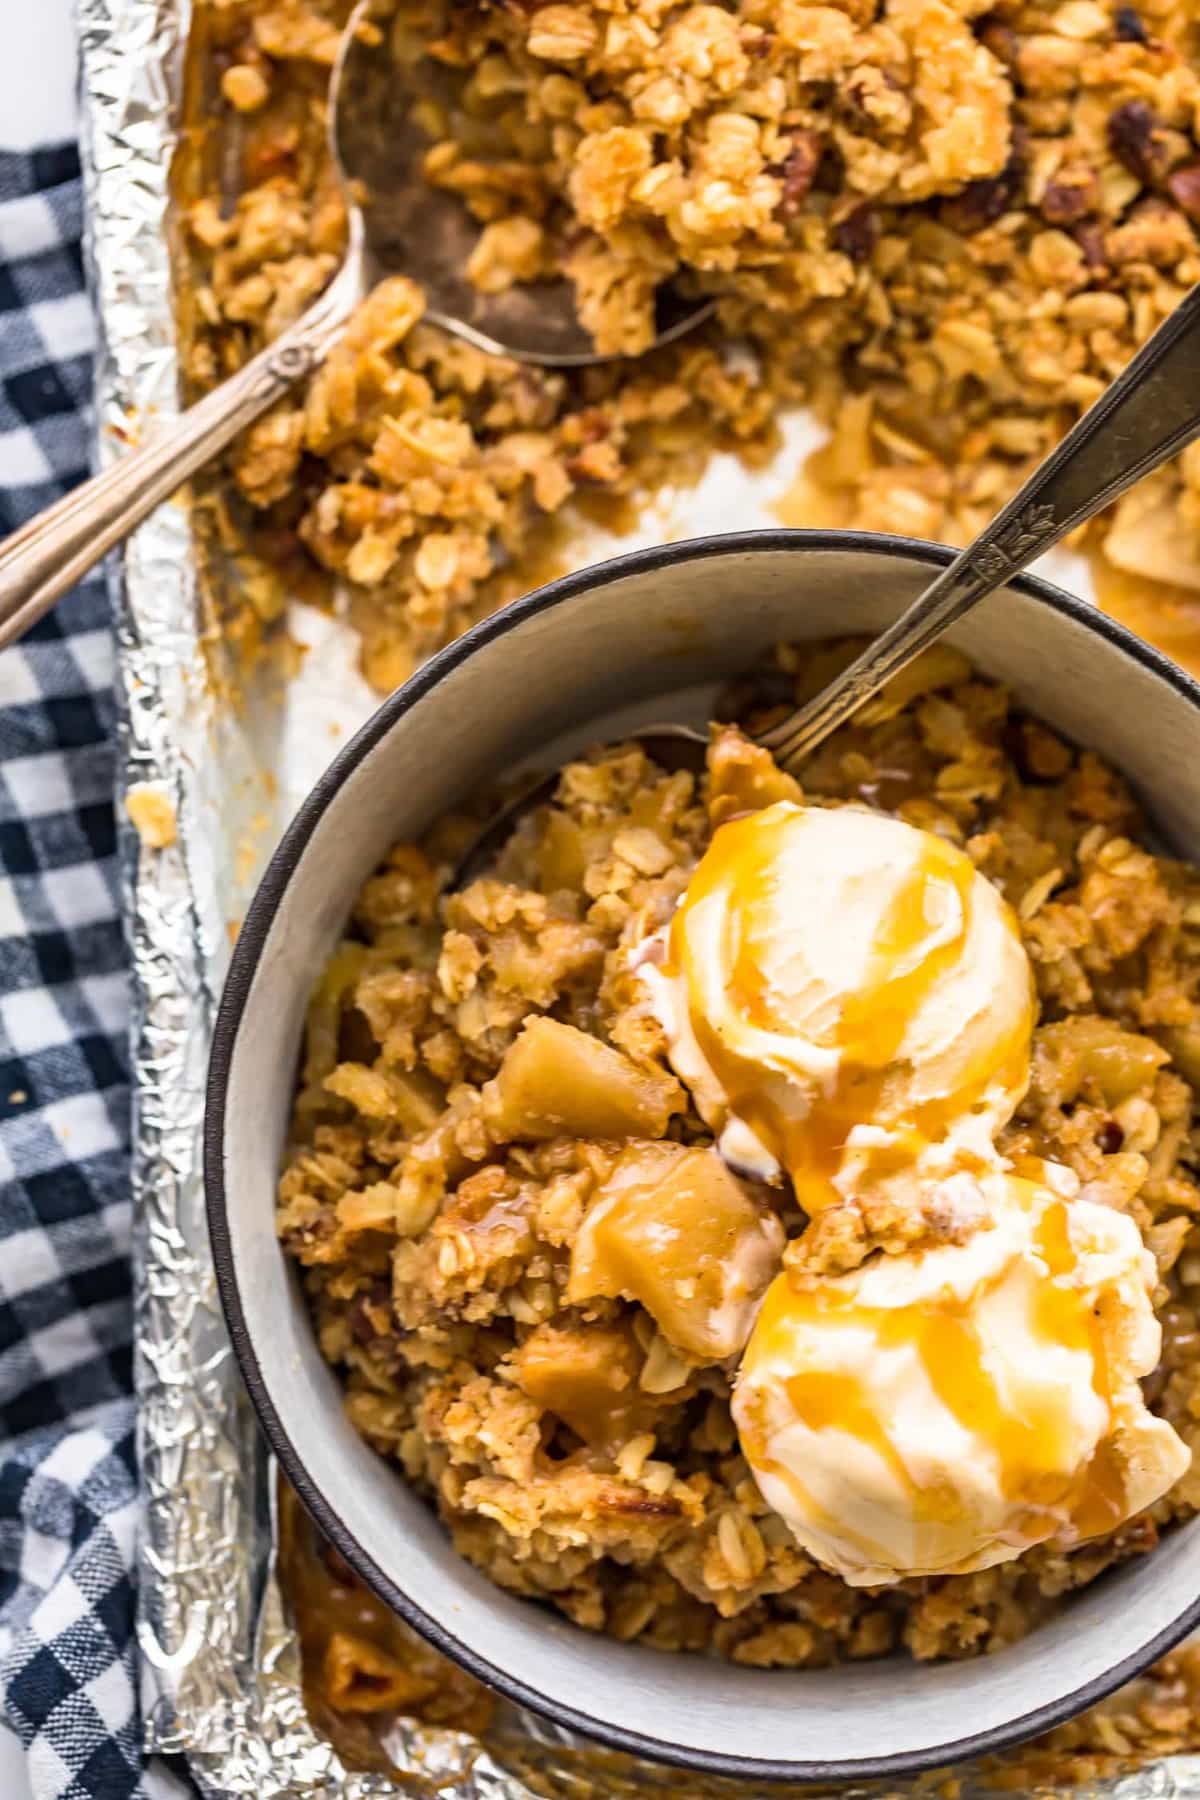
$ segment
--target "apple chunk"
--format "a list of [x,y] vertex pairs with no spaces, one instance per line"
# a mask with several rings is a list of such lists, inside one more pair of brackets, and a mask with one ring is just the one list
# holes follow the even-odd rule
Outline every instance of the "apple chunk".
[[748,1339],[761,1298],[779,1266],[785,1235],[777,1217],[732,1173],[714,1149],[663,1143],[640,1143],[624,1149],[584,1219],[573,1248],[567,1298],[574,1305],[596,1297],[624,1297],[642,1305],[670,1342],[689,1356],[718,1362],[740,1351]]
[[547,1323],[538,1326],[512,1358],[512,1375],[518,1386],[537,1404],[561,1418],[587,1445],[600,1448],[621,1442],[650,1425],[655,1415],[655,1401],[637,1387],[643,1358],[628,1324],[602,1326],[592,1323],[563,1327]]
[[485,1119],[496,1137],[507,1139],[546,1139],[561,1136],[595,1139],[662,1136],[672,1114],[684,1110],[685,1098],[679,1083],[664,1070],[641,1066],[596,1036],[540,1015],[529,1021],[507,1051],[497,1075],[484,1089]]

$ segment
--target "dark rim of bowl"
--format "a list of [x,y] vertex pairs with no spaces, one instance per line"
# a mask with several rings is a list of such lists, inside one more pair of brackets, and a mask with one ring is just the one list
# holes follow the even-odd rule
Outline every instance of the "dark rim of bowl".
[[[751,551],[847,551],[920,564],[947,565],[956,553],[942,544],[900,536],[849,531],[767,529],[701,537],[627,553],[552,582],[494,613],[433,657],[385,701],[336,756],[292,819],[260,882],[239,932],[215,1024],[209,1069],[204,1134],[204,1171],[209,1229],[220,1296],[239,1367],[268,1442],[301,1500],[328,1539],[381,1598],[436,1649],[508,1699],[614,1750],[709,1774],[770,1781],[833,1782],[910,1774],[1010,1748],[1080,1713],[1141,1672],[1200,1623],[1200,1595],[1144,1646],[1059,1700],[1028,1710],[1002,1725],[919,1751],[832,1761],[760,1759],[696,1749],[598,1719],[543,1695],[510,1671],[493,1666],[410,1599],[347,1528],[298,1454],[267,1390],[241,1302],[227,1217],[223,1148],[230,1067],[243,1010],[280,900],[318,822],[349,776],[394,724],[450,672],[482,648],[539,613],[628,576],[645,574],[668,565]],[[1200,713],[1200,685],[1163,654],[1089,604],[1039,577],[1020,575],[1007,585],[1100,635],[1173,689]]]

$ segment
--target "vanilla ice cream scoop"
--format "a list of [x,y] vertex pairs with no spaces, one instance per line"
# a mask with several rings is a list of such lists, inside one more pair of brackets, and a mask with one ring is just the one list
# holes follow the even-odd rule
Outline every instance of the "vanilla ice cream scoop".
[[1188,1466],[1189,1453],[1170,1425],[1147,1412],[1138,1382],[1159,1360],[1160,1330],[1149,1302],[1156,1270],[1133,1221],[1108,1208],[1069,1196],[1074,1177],[1045,1164],[1043,1181],[997,1173],[982,1176],[991,1223],[962,1244],[870,1259],[852,1273],[809,1280],[785,1271],[772,1283],[744,1357],[732,1405],[743,1448],[765,1498],[810,1553],[853,1585],[886,1584],[902,1577],[970,1572],[1016,1557],[1048,1539],[1065,1546],[1109,1531],[1160,1497]]
[[668,928],[641,951],[640,972],[668,1036],[670,1058],[730,1162],[767,1178],[786,1170],[802,1206],[812,1214],[857,1191],[865,1180],[917,1164],[928,1150],[930,1175],[991,1163],[993,1135],[1011,1116],[1027,1084],[1034,1009],[1031,973],[1011,910],[963,852],[933,834],[861,807],[817,808],[781,802],[718,827]]

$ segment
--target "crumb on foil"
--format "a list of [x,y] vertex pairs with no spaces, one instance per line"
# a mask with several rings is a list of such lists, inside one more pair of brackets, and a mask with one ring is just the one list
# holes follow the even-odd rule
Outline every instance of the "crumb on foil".
[[176,843],[178,833],[178,820],[173,802],[159,783],[134,783],[128,790],[125,797],[125,810],[143,845],[149,849],[162,850]]

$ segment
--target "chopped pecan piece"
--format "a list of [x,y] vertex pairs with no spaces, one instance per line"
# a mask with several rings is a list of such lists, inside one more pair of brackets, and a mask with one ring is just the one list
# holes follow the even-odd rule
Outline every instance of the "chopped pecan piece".
[[1160,124],[1153,110],[1144,100],[1133,100],[1120,105],[1109,117],[1107,128],[1108,143],[1114,155],[1141,181],[1152,184],[1164,171],[1167,151],[1162,138]]
[[1145,44],[1149,42],[1149,36],[1135,8],[1128,6],[1121,6],[1116,11],[1114,18],[1115,35],[1118,41]]
[[1167,190],[1172,198],[1189,219],[1200,220],[1200,159],[1187,163],[1174,170],[1168,178],[1166,184]]
[[779,211],[783,218],[790,219],[797,215],[812,186],[821,159],[822,143],[817,133],[809,130],[798,130],[793,135],[793,145],[781,168],[782,188]]
[[1025,149],[1024,134],[1014,129],[1011,149],[1007,162],[998,175],[969,182],[958,193],[947,200],[942,207],[942,221],[951,229],[969,235],[996,221],[1017,202],[1023,190],[1025,166]]
[[1105,228],[1095,220],[1083,222],[1074,228],[1072,235],[1081,248],[1088,269],[1093,272],[1098,272],[1109,267]]
[[1048,223],[1059,226],[1073,225],[1086,217],[1094,208],[1097,190],[1094,176],[1089,173],[1049,183],[1041,199],[1039,210]]
[[974,28],[976,36],[986,49],[999,61],[1008,67],[1016,67],[1019,48],[1019,42],[1016,32],[995,14],[986,14],[976,22]]
[[861,204],[835,225],[832,234],[835,247],[855,261],[866,261],[870,256],[878,240],[880,232],[880,221],[878,211],[869,204]]

